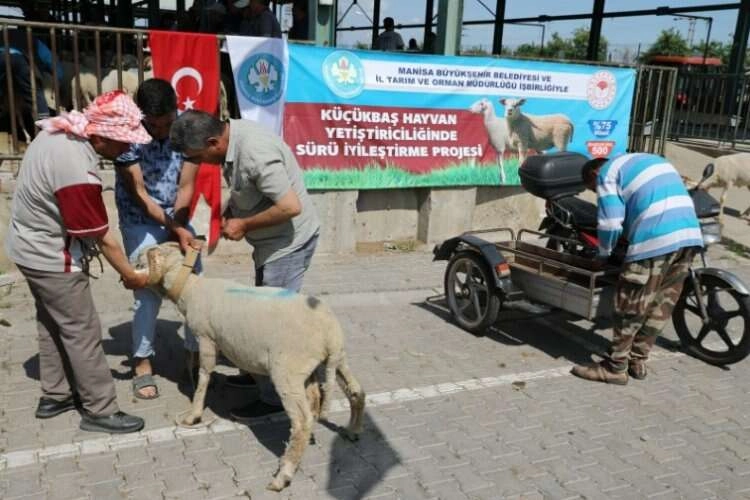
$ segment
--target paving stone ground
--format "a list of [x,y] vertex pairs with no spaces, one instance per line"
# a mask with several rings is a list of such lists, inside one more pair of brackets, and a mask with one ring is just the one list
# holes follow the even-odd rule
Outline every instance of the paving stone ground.
[[[709,366],[678,351],[671,326],[656,348],[647,379],[618,387],[580,381],[567,373],[573,363],[583,362],[607,349],[611,330],[558,312],[536,317],[515,313],[504,316],[486,337],[476,337],[451,324],[440,299],[425,300],[441,293],[445,263],[434,263],[426,252],[317,257],[306,279],[305,290],[330,302],[345,328],[350,365],[370,396],[363,435],[358,442],[349,442],[335,431],[348,420],[343,404],[336,404],[330,422],[316,425],[315,442],[308,449],[292,485],[279,495],[265,490],[288,438],[288,422],[283,416],[248,426],[228,421],[228,410],[256,395],[222,385],[223,377],[236,371],[222,364],[208,399],[209,411],[220,418],[210,427],[193,431],[174,428],[174,415],[188,407],[190,389],[184,381],[179,313],[167,304],[160,315],[155,365],[161,396],[152,402],[132,398],[128,362],[131,294],[118,286],[111,269],[92,284],[103,327],[103,344],[115,379],[121,409],[143,416],[148,424],[141,433],[116,437],[79,431],[79,414],[72,412],[43,422],[32,417],[39,393],[33,304],[22,282],[0,304],[12,325],[0,329],[0,498],[99,499],[197,498],[396,499],[594,498],[633,499],[651,498],[720,499],[750,498],[750,364],[746,361],[724,368]],[[252,275],[249,254],[207,259],[206,274],[249,282]],[[717,246],[710,252],[714,265],[736,271],[750,283],[750,261]]]

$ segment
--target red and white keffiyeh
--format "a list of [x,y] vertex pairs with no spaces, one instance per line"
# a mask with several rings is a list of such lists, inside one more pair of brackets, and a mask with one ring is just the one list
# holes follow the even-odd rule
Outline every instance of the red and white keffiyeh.
[[146,144],[153,140],[141,123],[143,114],[131,97],[119,90],[105,93],[99,96],[81,112],[76,110],[64,113],[59,116],[37,121],[36,125],[48,133],[65,132],[79,137],[86,138],[95,135],[124,143],[139,144]]

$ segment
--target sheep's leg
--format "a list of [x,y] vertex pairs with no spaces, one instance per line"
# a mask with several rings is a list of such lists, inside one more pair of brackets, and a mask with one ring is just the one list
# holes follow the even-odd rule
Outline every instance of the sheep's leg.
[[[749,213],[750,215],[750,206],[748,206],[748,208],[743,211],[741,215],[742,217],[746,217]],[[748,186],[748,189],[750,189],[750,186]]]
[[190,414],[183,419],[182,424],[188,426],[193,425],[201,420],[204,409],[205,399],[210,378],[210,375],[216,366],[217,351],[215,343],[206,337],[199,337],[199,343],[200,365],[198,383],[193,397],[192,406]]
[[340,354],[333,354],[328,357],[325,364],[325,380],[321,390],[321,409],[319,419],[326,419],[330,406],[331,397],[332,397],[333,384],[336,379],[336,373],[340,360]]
[[321,411],[321,394],[320,385],[315,370],[308,379],[306,385],[306,396],[309,403],[313,418],[316,421],[320,419]]
[[503,186],[506,182],[506,175],[504,169],[504,150],[502,151],[497,151],[499,167],[500,171],[500,181]]
[[720,197],[720,207],[719,216],[718,218],[721,225],[723,225],[724,206],[725,204],[726,198],[728,191],[728,185],[726,188],[725,186]]
[[346,396],[350,404],[350,421],[347,430],[347,437],[352,440],[356,440],[361,432],[364,414],[365,402],[365,394],[359,383],[352,374],[345,359],[342,359],[337,369],[336,375],[339,385]]
[[519,146],[518,152],[519,164],[519,168],[522,166],[526,159],[528,150],[526,147]]
[[308,445],[312,432],[313,419],[303,380],[292,381],[288,373],[279,376],[277,371],[275,377],[272,373],[272,379],[277,391],[281,396],[283,406],[291,422],[291,432],[290,439],[285,452],[280,461],[279,469],[271,482],[267,485],[267,489],[274,491],[281,491],[290,483],[305,450]]

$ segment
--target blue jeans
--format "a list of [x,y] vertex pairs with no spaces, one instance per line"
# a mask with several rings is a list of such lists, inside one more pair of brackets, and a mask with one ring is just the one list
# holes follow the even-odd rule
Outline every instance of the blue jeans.
[[[134,316],[132,324],[132,356],[138,358],[145,358],[155,355],[153,346],[158,313],[162,302],[162,297],[150,288],[134,290]],[[136,264],[139,255],[144,248],[169,241],[170,232],[166,228],[153,224],[143,224],[141,225],[124,225],[120,226],[126,253],[131,263]],[[198,342],[188,327],[184,327],[185,348],[194,352],[198,352]],[[195,272],[200,274],[201,270],[200,258],[195,265]]]
[[[301,247],[297,250],[290,254],[256,268],[255,286],[268,286],[284,288],[297,292],[301,289],[304,275],[309,266],[317,245],[318,235],[316,234]],[[260,375],[252,375],[258,385],[261,401],[270,405],[281,406],[281,401],[269,377]]]

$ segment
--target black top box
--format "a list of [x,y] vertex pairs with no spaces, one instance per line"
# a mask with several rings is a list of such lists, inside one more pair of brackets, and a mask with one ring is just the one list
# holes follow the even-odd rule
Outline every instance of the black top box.
[[519,174],[522,186],[530,193],[544,199],[552,200],[576,195],[585,189],[582,179],[582,167],[588,161],[587,157],[579,153],[567,152],[560,152],[543,155],[537,155],[528,157],[519,169]]

